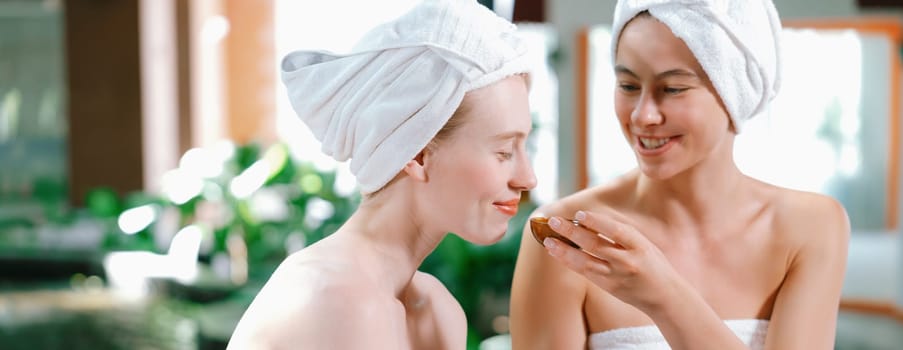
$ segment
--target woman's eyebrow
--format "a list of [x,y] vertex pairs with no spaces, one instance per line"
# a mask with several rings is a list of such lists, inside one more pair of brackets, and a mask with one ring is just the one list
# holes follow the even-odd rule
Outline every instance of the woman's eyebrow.
[[497,134],[493,136],[492,137],[493,140],[503,140],[510,139],[525,138],[526,134],[522,132],[518,131],[510,131],[512,132],[508,132]]
[[669,77],[681,77],[694,78],[698,79],[700,77],[695,73],[688,70],[677,68],[679,69],[673,69],[657,74],[656,77],[657,79],[661,79]]
[[[685,69],[677,68],[656,74],[655,78],[658,80],[670,77],[682,77],[693,78],[697,79],[700,77],[695,73]],[[614,69],[616,74],[626,74],[632,76],[630,77],[639,78],[637,74],[633,72],[629,69],[622,65],[616,65]]]
[[618,74],[626,74],[631,76],[635,78],[638,78],[637,74],[636,74],[624,66],[619,64],[614,67],[615,73]]

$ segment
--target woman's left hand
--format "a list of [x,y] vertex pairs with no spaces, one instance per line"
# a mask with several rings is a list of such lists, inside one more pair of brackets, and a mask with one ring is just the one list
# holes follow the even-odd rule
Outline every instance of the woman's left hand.
[[647,313],[661,306],[670,299],[668,294],[683,281],[659,248],[632,226],[621,221],[611,214],[578,211],[574,219],[580,224],[574,224],[569,220],[559,217],[550,218],[549,223],[554,230],[577,244],[581,248],[574,248],[557,239],[547,238],[543,243],[550,254],[569,268],[578,273],[619,299],[638,308]]

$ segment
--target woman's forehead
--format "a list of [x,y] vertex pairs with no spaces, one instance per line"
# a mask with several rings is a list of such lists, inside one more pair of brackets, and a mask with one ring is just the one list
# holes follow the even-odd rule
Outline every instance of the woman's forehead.
[[[484,108],[477,108],[471,109],[470,114],[464,122],[458,135],[473,140],[478,138],[491,141],[500,139],[517,134],[528,134],[532,127],[532,120],[530,115],[527,110],[507,109],[487,104],[479,106]],[[502,105],[508,105],[508,103],[499,103]],[[512,102],[512,104],[521,102]]]
[[496,83],[480,89],[469,92],[465,97],[467,108],[464,118],[464,127],[470,127],[477,130],[484,129],[507,129],[523,127],[526,120],[527,126],[531,123],[525,80],[519,76],[511,76]]
[[698,74],[702,74],[701,66],[693,53],[683,40],[675,36],[667,26],[650,15],[636,18],[626,25],[619,38],[615,60],[616,65],[634,72],[641,69],[652,69],[657,74],[678,69],[684,69]]

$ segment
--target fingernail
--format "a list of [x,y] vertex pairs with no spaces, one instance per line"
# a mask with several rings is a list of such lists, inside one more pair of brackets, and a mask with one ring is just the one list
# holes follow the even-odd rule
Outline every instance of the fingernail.
[[558,251],[558,246],[554,239],[550,238],[546,238],[543,240],[543,244],[547,249],[548,253],[552,256],[558,256],[559,252]]
[[578,220],[584,220],[586,216],[586,214],[582,211],[578,211],[575,215],[575,219]]
[[553,217],[548,222],[550,227],[558,229],[561,224],[560,220],[556,218]]

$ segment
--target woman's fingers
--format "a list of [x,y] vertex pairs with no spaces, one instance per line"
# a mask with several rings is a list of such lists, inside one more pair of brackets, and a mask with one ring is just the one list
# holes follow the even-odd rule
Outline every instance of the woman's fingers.
[[592,231],[598,232],[607,238],[625,249],[631,249],[640,246],[643,236],[631,226],[622,222],[612,215],[607,213],[579,211],[575,215],[575,219],[583,226]]
[[558,233],[576,243],[581,249],[596,254],[603,253],[604,250],[615,248],[624,248],[619,245],[615,241],[593,229],[575,221],[568,220],[558,217],[554,217],[549,220],[549,226],[553,228]]
[[598,274],[605,275],[610,274],[612,270],[609,262],[605,260],[589,254],[578,248],[574,248],[558,239],[549,237],[544,240],[543,243],[550,255],[556,258],[570,269],[585,276],[590,276]]

